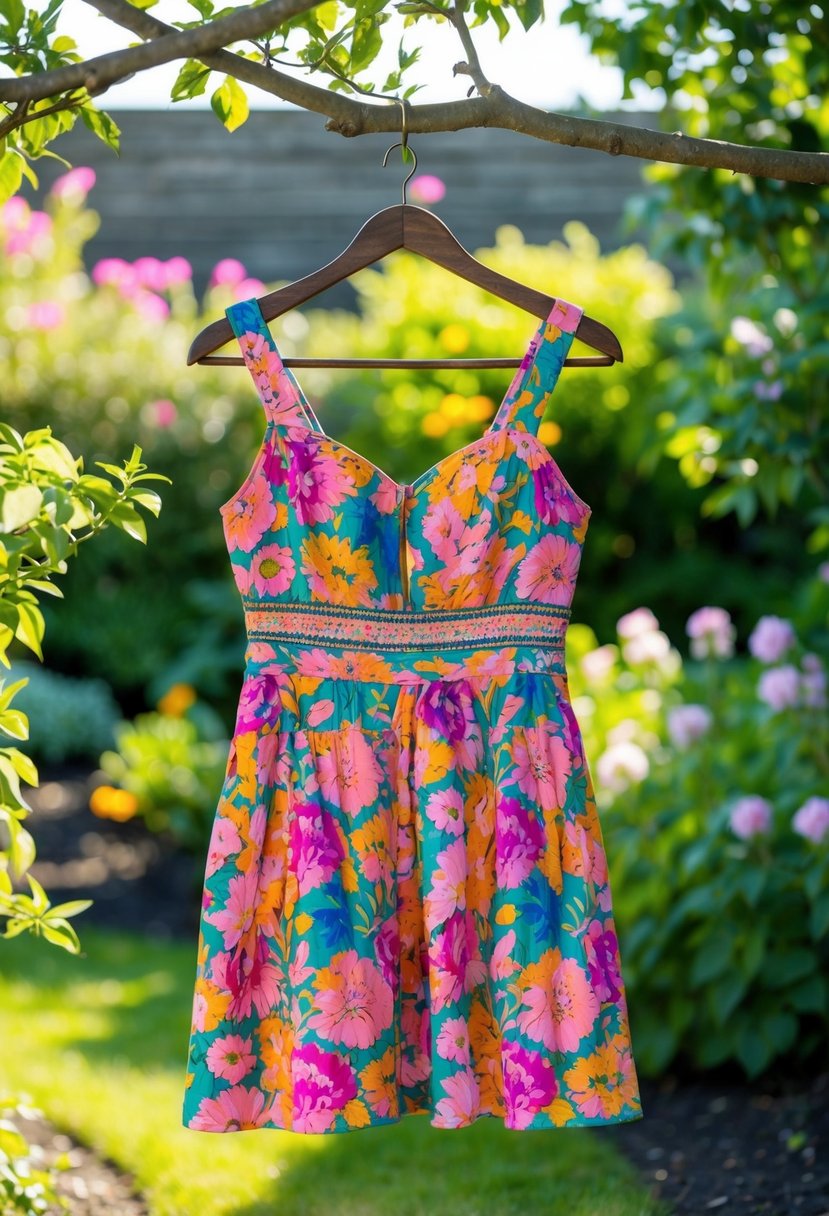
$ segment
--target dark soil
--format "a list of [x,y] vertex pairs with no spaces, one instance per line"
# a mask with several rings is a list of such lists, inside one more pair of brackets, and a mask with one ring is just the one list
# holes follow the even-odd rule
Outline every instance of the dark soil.
[[[801,1078],[771,1076],[750,1083],[737,1071],[725,1071],[691,1079],[669,1074],[658,1081],[640,1077],[643,1119],[600,1130],[637,1166],[650,1193],[662,1200],[671,1216],[704,1216],[708,1213],[738,1213],[742,1216],[829,1216],[829,1071]],[[103,775],[68,769],[42,775],[42,786],[28,795],[34,810],[27,823],[37,843],[38,857],[32,870],[55,902],[67,898],[91,898],[96,902],[74,922],[81,936],[84,924],[186,940],[195,946],[204,858],[189,855],[146,831],[140,819],[122,824],[96,818],[88,809],[89,792]],[[45,1120],[34,1119],[21,1126],[28,1138],[44,1145],[46,1156],[68,1146],[73,1164],[63,1181],[72,1203],[71,1216],[142,1215],[148,1210],[132,1192],[128,1176],[53,1129]]]

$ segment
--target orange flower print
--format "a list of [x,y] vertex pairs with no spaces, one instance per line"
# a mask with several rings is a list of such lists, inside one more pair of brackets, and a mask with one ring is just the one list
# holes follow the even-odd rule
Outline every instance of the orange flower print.
[[519,597],[549,604],[568,604],[572,596],[572,588],[579,568],[581,553],[579,546],[556,534],[547,534],[533,547],[519,565],[516,583],[516,593]]
[[224,531],[231,556],[236,551],[250,553],[266,533],[276,518],[277,510],[264,471],[260,470],[255,476],[244,494],[232,503],[224,515]]
[[377,587],[378,581],[366,547],[362,546],[353,551],[350,539],[320,534],[311,535],[302,545],[301,569],[307,579],[313,598],[320,601],[350,606],[369,605],[371,591]]

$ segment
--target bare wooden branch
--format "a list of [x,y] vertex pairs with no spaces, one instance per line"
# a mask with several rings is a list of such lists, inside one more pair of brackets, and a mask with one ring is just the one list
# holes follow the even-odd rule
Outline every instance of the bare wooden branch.
[[[680,131],[669,133],[626,124],[543,111],[512,97],[499,86],[485,82],[485,95],[440,104],[411,105],[408,110],[408,130],[413,134],[487,127],[509,129],[544,141],[644,159],[709,169],[721,168],[758,177],[818,185],[829,183],[829,154],[781,150],[687,136]],[[193,30],[179,31],[123,0],[86,0],[92,6],[118,24],[149,40],[144,46],[113,53],[74,67],[82,84],[91,66],[107,60],[111,84],[138,69],[129,57],[145,51],[150,61],[142,67],[186,56],[308,110],[328,116],[327,129],[347,137],[401,130],[398,105],[375,105],[312,84],[219,48],[222,40],[217,31],[238,20],[226,42],[258,35],[297,13],[314,7],[318,0],[272,0]],[[0,96],[9,100],[50,95],[58,90],[53,82],[44,90],[41,83],[56,76],[54,72],[14,81],[0,81]],[[207,47],[198,39],[209,34]],[[23,91],[12,97],[11,88]],[[478,67],[472,55],[470,67]]]

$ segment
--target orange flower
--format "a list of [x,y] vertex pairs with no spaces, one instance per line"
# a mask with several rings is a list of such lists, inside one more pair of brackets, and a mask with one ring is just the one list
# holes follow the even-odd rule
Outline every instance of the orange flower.
[[195,691],[189,684],[178,683],[173,685],[159,701],[157,707],[159,712],[168,716],[181,717],[189,706],[197,700]]
[[111,819],[123,822],[133,817],[138,810],[139,802],[136,796],[132,792],[107,785],[101,785],[94,789],[90,797],[89,804],[91,811],[98,817]]

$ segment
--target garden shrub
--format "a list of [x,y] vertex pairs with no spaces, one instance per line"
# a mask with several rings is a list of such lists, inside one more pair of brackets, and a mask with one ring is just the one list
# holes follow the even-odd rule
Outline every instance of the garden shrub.
[[703,607],[688,617],[691,657],[683,663],[648,608],[633,610],[618,621],[618,642],[600,647],[583,630],[573,634],[580,653],[572,665],[571,687],[603,808],[637,1061],[645,1074],[658,1075],[667,1067],[701,1070],[733,1062],[753,1077],[774,1065],[807,1067],[823,1060],[829,1027],[829,720],[826,691],[826,659],[829,652],[829,563],[824,563],[793,597],[791,621],[764,613],[749,634],[747,653],[736,653],[734,623],[721,607]]

